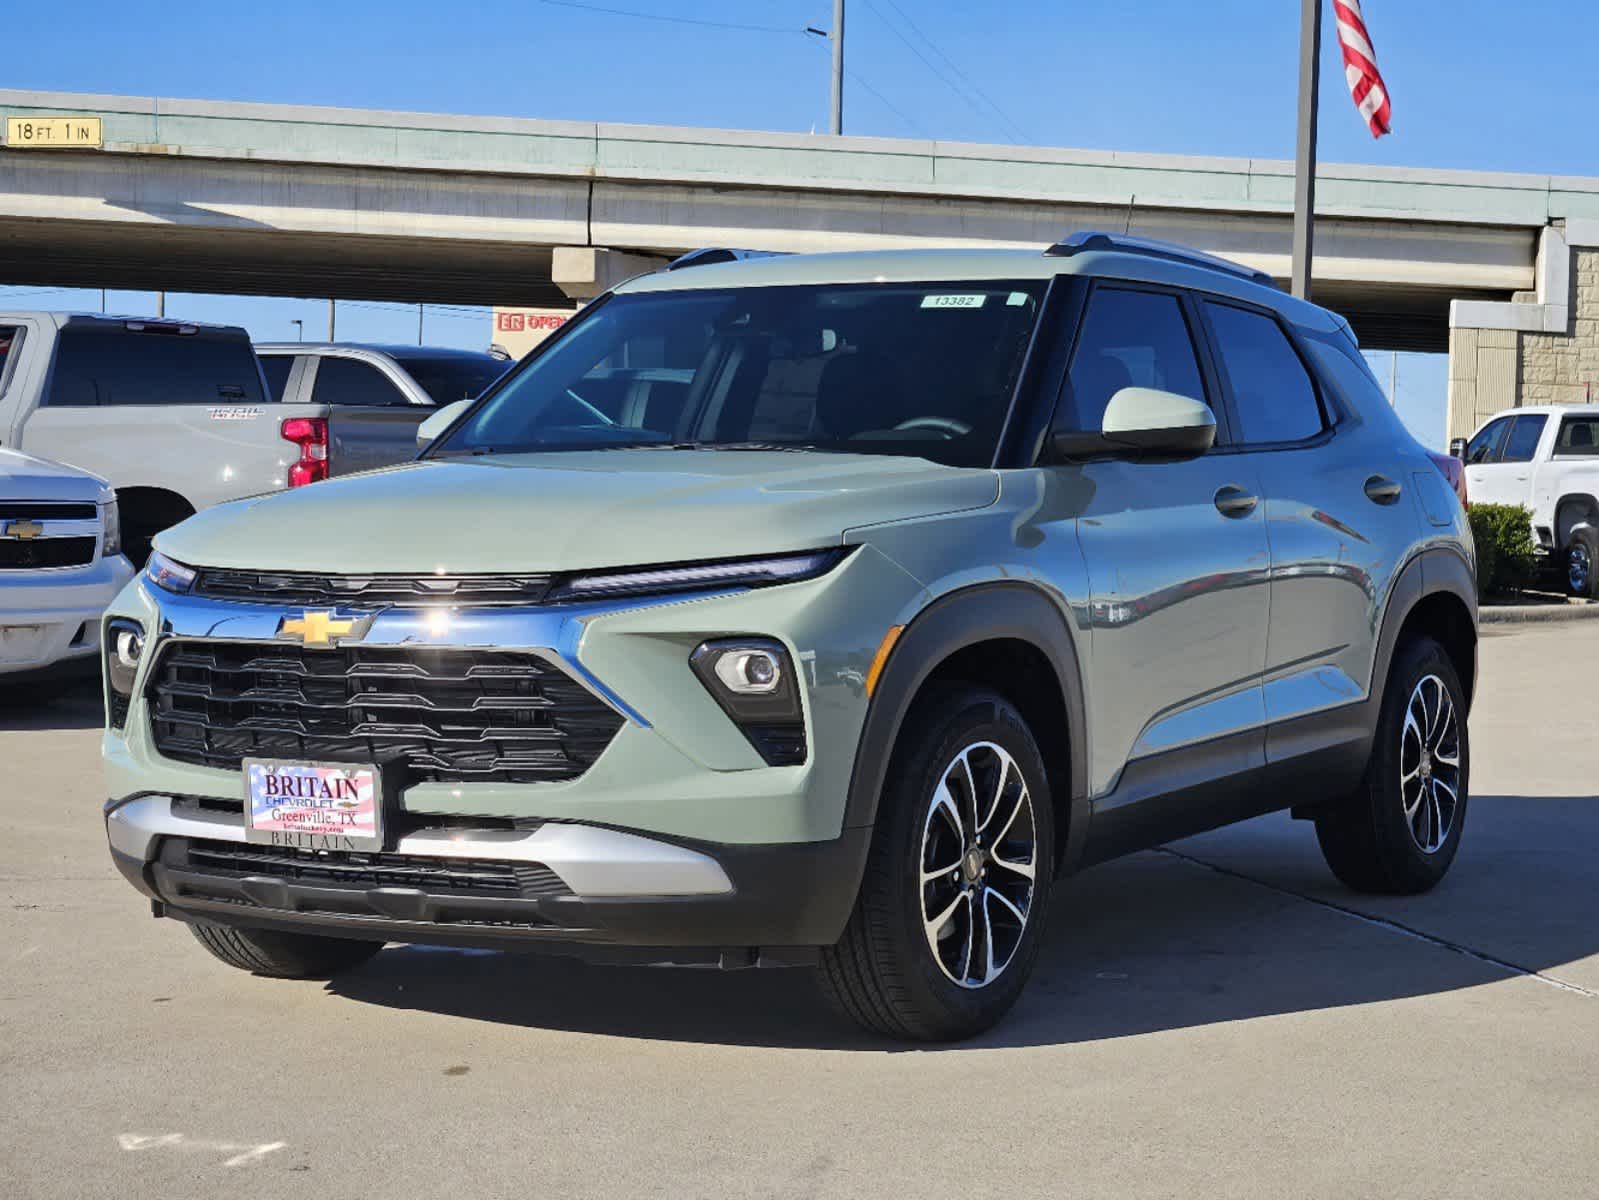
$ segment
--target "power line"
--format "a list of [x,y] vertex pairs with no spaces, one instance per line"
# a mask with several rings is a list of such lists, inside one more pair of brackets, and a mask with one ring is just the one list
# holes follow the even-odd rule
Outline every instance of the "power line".
[[547,5],[617,16],[678,24],[752,32],[787,34],[803,34],[803,30],[793,27],[751,24],[685,17],[617,8],[581,2],[581,0],[537,0]]
[[[934,41],[923,32],[895,0],[884,0],[906,25],[937,57],[943,61],[972,94],[982,101],[999,119],[1017,141],[1024,142],[1029,140],[1019,125],[994,101],[979,87],[966,74]],[[876,10],[875,0],[868,0],[869,4]]]

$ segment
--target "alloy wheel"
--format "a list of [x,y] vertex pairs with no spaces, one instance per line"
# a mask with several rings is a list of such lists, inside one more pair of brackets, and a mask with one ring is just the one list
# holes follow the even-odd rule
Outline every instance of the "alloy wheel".
[[1031,915],[1038,850],[1032,797],[1019,766],[1006,750],[990,742],[977,742],[961,750],[945,768],[933,790],[923,822],[919,868],[921,914],[927,943],[942,973],[958,986],[970,989],[984,988],[1004,973],[1020,947]]
[[1406,823],[1414,843],[1423,853],[1434,854],[1447,842],[1459,804],[1460,780],[1460,731],[1456,711],[1446,684],[1436,675],[1428,674],[1416,684],[1406,708],[1400,756],[1400,787]]
[[1569,548],[1567,553],[1568,583],[1572,592],[1580,596],[1587,596],[1593,568],[1589,548],[1579,540]]

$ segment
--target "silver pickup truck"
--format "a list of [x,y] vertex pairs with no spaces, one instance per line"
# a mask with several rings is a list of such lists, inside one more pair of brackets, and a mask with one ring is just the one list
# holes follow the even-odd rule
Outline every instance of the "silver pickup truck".
[[107,479],[115,490],[122,516],[126,554],[137,564],[145,560],[154,534],[213,504],[408,459],[414,455],[413,435],[394,436],[397,415],[409,426],[420,422],[431,410],[423,405],[399,413],[384,406],[275,401],[244,329],[159,319],[51,312],[0,312],[0,446],[71,464]]

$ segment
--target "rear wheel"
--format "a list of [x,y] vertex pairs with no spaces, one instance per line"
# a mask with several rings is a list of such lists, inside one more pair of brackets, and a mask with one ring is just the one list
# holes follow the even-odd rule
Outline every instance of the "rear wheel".
[[940,691],[914,708],[899,739],[879,805],[878,824],[859,898],[842,940],[823,954],[821,976],[824,990],[839,1010],[866,1027],[896,1037],[943,1041],[971,1036],[993,1025],[1018,998],[1038,953],[1052,880],[1053,819],[1047,779],[1033,734],[1011,703],[985,688],[959,687]]
[[1590,525],[1580,525],[1571,530],[1566,550],[1567,585],[1572,595],[1586,599],[1599,598],[1599,531]]
[[1340,881],[1360,892],[1412,895],[1429,890],[1444,877],[1457,851],[1465,820],[1469,789],[1469,741],[1465,695],[1452,665],[1439,644],[1424,636],[1401,643],[1391,668],[1365,779],[1354,798],[1317,819],[1317,834],[1325,859]]
[[325,979],[367,961],[382,948],[382,942],[342,939],[294,933],[236,928],[204,922],[194,922],[188,927],[200,943],[216,957],[231,966],[262,976],[297,979]]

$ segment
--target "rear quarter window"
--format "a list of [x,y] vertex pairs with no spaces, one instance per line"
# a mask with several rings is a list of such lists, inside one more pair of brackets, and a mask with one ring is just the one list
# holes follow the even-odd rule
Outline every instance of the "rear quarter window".
[[60,407],[149,406],[248,404],[264,403],[260,369],[251,345],[243,336],[139,332],[115,326],[68,326],[60,334],[46,404]]

